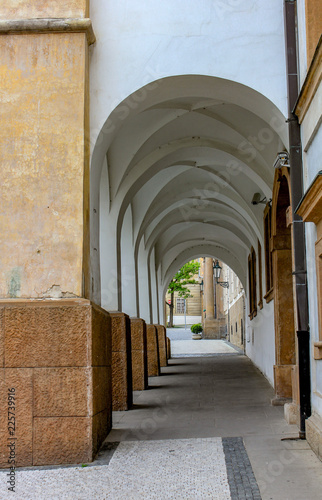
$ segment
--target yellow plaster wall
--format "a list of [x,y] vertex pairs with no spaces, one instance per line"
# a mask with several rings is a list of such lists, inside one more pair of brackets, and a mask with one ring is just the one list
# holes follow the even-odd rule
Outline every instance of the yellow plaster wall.
[[307,47],[307,62],[309,67],[318,43],[320,37],[322,33],[322,15],[321,0],[306,0],[306,25]]
[[0,202],[1,249],[0,256],[0,297],[32,297],[82,295],[83,243],[84,222],[83,209],[87,199],[86,186],[84,199],[84,182],[86,161],[84,138],[87,43],[85,34],[81,33],[62,34],[0,35],[0,123],[1,127],[0,154],[1,169]]
[[0,19],[5,19],[10,20],[14,19],[35,18],[83,18],[88,16],[88,0],[19,0],[0,0]]

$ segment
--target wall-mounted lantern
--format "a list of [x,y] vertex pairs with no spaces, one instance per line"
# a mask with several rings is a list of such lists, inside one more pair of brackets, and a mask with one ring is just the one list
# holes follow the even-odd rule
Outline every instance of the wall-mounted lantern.
[[216,260],[213,266],[215,281],[215,283],[220,285],[225,288],[229,288],[229,283],[228,281],[224,281],[220,282],[219,280],[222,268],[219,264],[218,260]]

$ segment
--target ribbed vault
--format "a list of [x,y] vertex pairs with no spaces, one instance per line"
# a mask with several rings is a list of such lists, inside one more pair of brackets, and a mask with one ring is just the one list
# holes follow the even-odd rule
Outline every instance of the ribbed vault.
[[[262,209],[250,203],[255,192],[270,199],[274,176],[273,163],[277,152],[287,147],[287,129],[284,117],[270,101],[253,90],[234,82],[203,76],[183,76],[163,79],[137,91],[117,107],[107,121],[99,137],[93,153],[92,170],[92,209],[100,218],[109,220],[105,227],[115,227],[115,233],[111,232],[108,244],[114,247],[112,252],[101,244],[100,252],[93,253],[93,275],[100,264],[102,281],[107,282],[102,274],[109,272],[104,260],[108,254],[115,262],[118,278],[117,307],[126,311],[127,302],[122,284],[122,269],[125,261],[133,258],[135,277],[136,312],[141,315],[142,289],[138,281],[148,279],[149,303],[153,309],[153,286],[159,286],[159,297],[164,293],[167,283],[179,267],[189,259],[207,255],[219,258],[233,269],[245,285],[246,279],[247,256],[251,247],[256,247],[258,239],[263,246]],[[103,174],[105,179],[105,204],[99,204],[98,189]],[[99,223],[93,218],[93,241],[98,246]],[[139,269],[145,259],[149,270],[146,275]],[[93,287],[100,287],[97,273]],[[128,244],[121,246],[126,237]]]

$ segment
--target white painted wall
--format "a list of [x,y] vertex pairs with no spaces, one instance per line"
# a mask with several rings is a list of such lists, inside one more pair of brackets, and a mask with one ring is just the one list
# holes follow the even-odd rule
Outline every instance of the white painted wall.
[[144,247],[144,243],[142,239],[141,242],[138,255],[138,267],[139,301],[139,316],[144,319],[148,323],[150,323],[149,292],[148,277],[147,256],[148,258],[147,252]]
[[322,108],[322,84],[320,83],[319,87],[313,99],[309,109],[305,116],[301,126],[301,136],[303,149],[304,173],[304,191],[307,190],[316,175],[318,171],[322,169],[322,116],[321,112]]
[[118,301],[117,292],[118,288],[116,247],[116,226],[114,218],[110,215],[109,190],[107,164],[105,159],[102,170],[100,187],[99,206],[99,222],[100,226],[99,239],[100,260],[101,302],[101,306],[107,310],[112,311],[118,310]]
[[[245,313],[245,320],[246,326],[245,330],[246,342],[246,354],[266,377],[274,388],[274,372],[273,367],[275,364],[275,339],[274,316],[274,299],[267,303],[263,297],[263,308],[260,310],[257,306],[257,316],[251,320],[249,317],[249,302],[248,277],[247,280],[247,293],[245,299],[246,310]],[[265,273],[264,250],[262,246],[262,273],[263,295],[265,295]],[[259,299],[259,288],[258,271],[259,267],[257,264],[257,302]],[[256,261],[258,264],[258,254],[256,254]]]
[[164,325],[166,325],[166,309],[168,309],[168,306],[165,306],[165,299],[163,293],[163,289],[161,284],[162,280],[161,273],[161,266],[159,266],[156,273],[157,287],[158,294],[159,310],[159,324]]
[[314,360],[314,342],[319,341],[319,328],[318,313],[317,290],[316,274],[315,255],[315,244],[317,233],[315,224],[311,223],[306,223],[306,241],[307,263],[308,292],[309,304],[309,318],[310,330],[311,352],[311,379],[312,401],[312,408],[322,416],[322,375],[321,360]]
[[[322,360],[314,360],[314,342],[319,341],[319,325],[318,314],[317,291],[317,273],[315,259],[315,244],[317,237],[316,226],[312,223],[305,223],[306,237],[306,254],[307,268],[309,311],[310,339],[311,345],[311,396],[312,410],[322,416]],[[308,189],[317,174],[322,168],[322,84],[320,83],[319,87],[301,126],[302,143],[304,150],[303,156],[304,170],[304,192]]]
[[158,306],[157,285],[156,281],[155,262],[155,253],[154,249],[153,249],[150,256],[150,269],[151,291],[151,300],[152,298],[151,305],[151,320],[152,324],[158,324],[159,322]]
[[273,367],[275,363],[275,343],[274,320],[274,302],[273,300],[267,304],[265,302],[263,309],[257,311],[257,315],[251,322],[248,317],[249,311],[247,304],[246,311],[246,354],[267,378],[273,387],[274,385],[274,378]]
[[297,0],[297,15],[298,25],[297,29],[298,37],[299,62],[300,84],[303,84],[306,76],[307,70],[307,63],[306,40],[306,29],[305,6],[305,0]]
[[[287,109],[286,92],[283,5],[282,1],[243,0],[225,1],[202,0],[197,2],[192,0],[179,0],[175,2],[168,0],[119,0],[115,2],[111,0],[91,0],[90,13],[97,42],[91,48],[90,73],[91,105],[91,142],[92,148],[105,121],[115,107],[136,90],[149,83],[164,77],[189,74],[214,76],[224,78],[247,85],[266,96],[285,114]],[[134,101],[129,104],[134,107],[138,104]]]
[[[200,323],[201,323],[201,316],[193,316],[187,315],[186,318],[186,324],[188,329],[189,325]],[[173,321],[174,325],[180,325],[180,326],[185,324],[185,319],[184,315],[179,315],[181,316],[174,315],[173,317]],[[169,314],[167,317],[167,321],[169,321]]]
[[[322,127],[320,123],[312,134],[311,139],[312,141],[309,146],[306,153],[304,153],[306,156],[306,167],[305,184],[306,190],[314,179],[318,171],[322,169]],[[319,121],[321,121],[322,97],[322,85],[320,86],[321,94],[321,99],[320,103],[314,103],[318,105],[321,104]]]
[[124,217],[121,235],[121,278],[122,288],[121,286],[122,294],[122,311],[129,315],[131,317],[136,317],[136,298],[135,275],[134,250],[133,245],[132,214],[131,205],[129,205]]

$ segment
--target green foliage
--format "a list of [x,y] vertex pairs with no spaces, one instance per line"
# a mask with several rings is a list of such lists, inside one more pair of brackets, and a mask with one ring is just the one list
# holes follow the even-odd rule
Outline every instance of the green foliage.
[[192,333],[197,334],[201,333],[203,331],[203,327],[202,327],[201,323],[197,323],[199,324],[195,324],[191,326],[191,331]]
[[200,267],[200,263],[195,261],[191,261],[183,265],[175,275],[171,281],[168,288],[168,293],[173,294],[171,293],[178,292],[179,297],[187,298],[191,296],[189,288],[188,289],[186,285],[199,283],[192,277],[198,273]]

